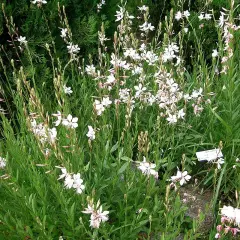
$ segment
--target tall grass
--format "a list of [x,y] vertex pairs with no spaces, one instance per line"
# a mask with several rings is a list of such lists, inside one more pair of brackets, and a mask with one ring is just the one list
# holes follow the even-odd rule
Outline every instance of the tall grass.
[[[1,91],[5,104],[1,114],[1,147],[2,167],[0,171],[0,239],[175,239],[183,234],[185,239],[213,239],[217,231],[215,227],[219,223],[218,208],[229,204],[237,208],[239,204],[239,139],[240,84],[239,79],[239,27],[234,26],[236,8],[232,0],[232,8],[224,13],[222,22],[214,18],[218,13],[204,12],[211,14],[211,19],[200,19],[187,11],[173,12],[155,29],[148,21],[149,17],[148,7],[139,8],[139,19],[132,17],[123,4],[117,12],[117,29],[111,40],[105,37],[104,23],[99,31],[99,51],[98,60],[81,56],[81,50],[74,42],[64,9],[58,9],[62,25],[60,31],[68,60],[58,58],[58,51],[54,43],[42,45],[47,60],[46,69],[50,77],[47,82],[41,82],[41,73],[37,72],[38,56],[31,50],[31,41],[20,37],[17,33],[12,19],[5,15],[6,21],[16,52],[16,59],[9,59],[11,67],[4,62],[9,56],[1,58],[2,80]],[[210,189],[213,193],[213,199],[209,199],[210,211],[213,211],[214,221],[211,232],[203,232],[202,225],[207,212],[199,213],[198,219],[189,219],[186,215],[187,206],[178,192],[187,183],[194,189]],[[205,36],[196,31],[196,25],[203,29],[202,24],[209,25],[218,38],[216,45],[217,55],[206,56],[204,52]],[[217,160],[210,163],[197,162],[196,152],[220,147],[224,156],[224,163],[218,168]],[[113,53],[106,48],[106,41],[113,41]],[[232,239],[232,229],[221,235],[227,239]],[[226,220],[224,226],[235,230],[233,221],[231,227]],[[179,33],[173,32],[174,25],[179,25]],[[187,45],[191,44],[191,57],[187,51]],[[44,11],[44,3],[38,6]]]

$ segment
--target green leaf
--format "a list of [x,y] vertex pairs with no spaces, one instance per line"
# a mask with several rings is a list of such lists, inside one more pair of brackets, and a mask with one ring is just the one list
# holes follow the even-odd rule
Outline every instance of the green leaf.
[[124,172],[127,168],[129,164],[129,162],[127,162],[123,164],[122,167],[118,170],[118,174],[120,174]]
[[122,159],[120,160],[131,162],[134,161],[128,157],[124,156],[120,158]]
[[110,153],[112,153],[116,151],[118,147],[118,142],[111,148]]

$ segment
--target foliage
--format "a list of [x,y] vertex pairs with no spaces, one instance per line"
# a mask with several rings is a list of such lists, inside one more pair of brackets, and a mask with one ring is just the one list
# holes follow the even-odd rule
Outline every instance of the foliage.
[[[132,1],[127,4],[112,0],[103,5],[97,14],[97,1],[58,1],[53,0],[41,5],[22,1],[6,2],[2,17],[3,36],[0,60],[1,78],[1,104],[0,179],[0,239],[175,239],[182,234],[185,239],[202,239],[206,236],[214,238],[219,218],[214,218],[211,232],[203,231],[202,223],[207,215],[205,210],[194,219],[187,216],[188,208],[183,197],[184,184],[188,184],[193,189],[211,189],[214,198],[209,200],[210,209],[215,217],[223,205],[239,206],[240,133],[239,118],[240,111],[239,52],[239,28],[235,27],[237,10],[230,5],[221,27],[219,8],[221,1],[214,1],[206,5],[205,1]],[[223,152],[224,160],[217,158],[207,162],[198,162],[195,152],[215,148]],[[232,230],[222,231],[226,239],[231,239],[236,219],[232,220],[226,214],[220,213],[227,218],[225,226]],[[198,18],[204,6],[204,14],[209,13],[208,7],[213,7],[216,14],[207,19]],[[144,4],[150,9],[137,9]]]

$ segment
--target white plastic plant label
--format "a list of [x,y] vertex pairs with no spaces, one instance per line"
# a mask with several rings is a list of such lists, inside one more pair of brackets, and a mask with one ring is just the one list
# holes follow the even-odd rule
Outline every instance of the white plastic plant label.
[[208,150],[204,151],[196,152],[196,155],[198,159],[198,161],[214,161],[219,158],[222,158],[223,156],[223,155],[220,149],[211,149],[213,150]]

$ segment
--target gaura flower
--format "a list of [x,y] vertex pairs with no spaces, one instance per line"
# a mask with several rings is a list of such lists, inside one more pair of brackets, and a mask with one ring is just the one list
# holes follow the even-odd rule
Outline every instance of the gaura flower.
[[143,161],[138,163],[139,164],[138,167],[144,175],[148,175],[148,176],[152,175],[156,178],[158,178],[158,172],[154,169],[156,168],[156,164],[150,163],[152,162],[147,162],[145,157],[143,157]]
[[97,230],[100,226],[100,223],[108,221],[109,217],[108,218],[109,211],[102,211],[102,206],[100,206],[100,202],[99,200],[96,206],[96,208],[94,205],[92,199],[88,205],[88,208],[85,208],[85,211],[81,211],[86,214],[91,214],[90,221],[90,226],[93,228],[97,228]]
[[90,140],[94,140],[95,138],[95,132],[93,128],[91,127],[93,126],[88,126],[88,133],[86,135]]
[[63,87],[65,94],[71,95],[69,94],[73,93],[73,90],[72,92],[71,87],[67,87],[65,84]]
[[19,36],[21,37],[17,38],[17,40],[20,44],[20,45],[24,44],[22,45],[27,44],[27,42],[26,37]]
[[72,117],[72,116],[70,113],[67,117],[67,119],[63,119],[62,124],[67,127],[70,128],[76,128],[78,127],[78,123],[76,122],[78,122],[78,118],[76,117]]
[[58,110],[56,114],[51,114],[56,117],[57,117],[57,119],[54,123],[55,126],[59,126],[62,120],[61,112],[59,111]]
[[186,171],[182,172],[178,170],[177,173],[177,175],[175,176],[171,176],[172,183],[173,182],[180,182],[180,184],[181,186],[191,179],[191,176],[187,174],[189,173]]

